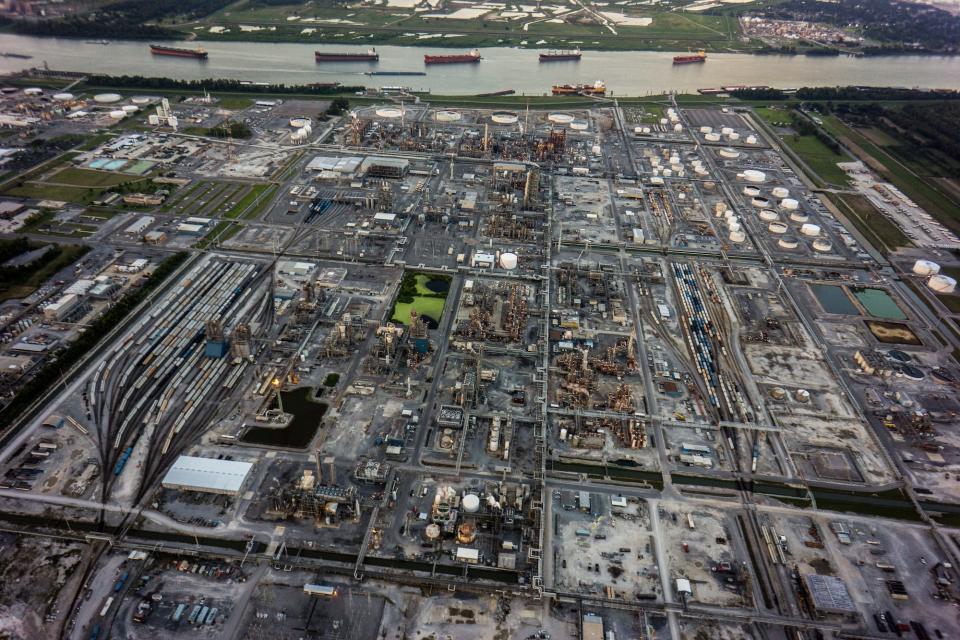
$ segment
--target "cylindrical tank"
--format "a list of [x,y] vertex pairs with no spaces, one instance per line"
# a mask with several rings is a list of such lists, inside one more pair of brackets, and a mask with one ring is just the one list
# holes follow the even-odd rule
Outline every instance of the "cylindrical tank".
[[791,198],[785,198],[780,201],[781,207],[787,210],[795,210],[799,207],[799,202],[795,199]]
[[787,397],[787,393],[785,389],[781,387],[775,387],[771,389],[770,394],[772,398],[778,400],[782,400]]
[[117,109],[119,110],[114,110],[109,113],[109,116],[114,119],[123,119],[127,114],[123,109]]
[[722,157],[730,159],[734,159],[740,156],[740,152],[732,148],[727,147],[720,150],[718,154]]
[[760,219],[767,222],[771,222],[775,221],[779,219],[779,214],[775,211],[771,209],[762,209],[759,215]]
[[712,128],[711,126],[701,126],[700,128],[700,132],[705,134],[710,133],[711,133],[713,129]]
[[577,119],[572,121],[571,121],[569,125],[571,129],[581,131],[588,130],[589,124],[587,120]]
[[832,249],[832,243],[825,238],[817,238],[812,244],[815,251],[822,252],[830,252]]
[[756,187],[750,185],[743,187],[743,194],[751,197],[760,196],[760,189]]
[[781,248],[790,250],[795,249],[799,246],[799,242],[797,238],[793,236],[783,236],[779,239],[778,244]]
[[[514,124],[518,122],[518,117],[516,113],[507,111],[498,111],[491,114],[491,119],[494,123],[501,124]],[[560,115],[559,113],[554,115]]]
[[757,143],[757,139],[756,136],[751,134],[747,136],[745,140],[747,144],[749,144],[753,145]]
[[778,187],[773,188],[771,192],[775,198],[781,199],[789,197],[789,190],[783,187]]
[[439,525],[432,523],[425,528],[424,533],[424,537],[428,542],[433,542],[439,539],[441,531]]
[[139,107],[135,105],[126,105],[122,107],[123,111],[129,114],[135,113],[139,111]]
[[731,242],[737,243],[741,243],[745,241],[746,237],[745,233],[741,230],[731,230],[729,234],[729,238]]
[[734,232],[741,231],[742,227],[740,223],[739,222],[731,221],[727,225],[730,232]]
[[43,91],[41,88],[35,87],[31,87],[29,88],[25,88],[22,92],[26,95],[35,96],[42,95]]
[[480,504],[480,498],[475,494],[467,494],[463,499],[461,503],[462,508],[465,513],[475,513],[479,510]]
[[724,135],[729,135],[733,133],[734,129],[730,127],[722,127],[720,132]]
[[770,206],[770,202],[768,198],[761,196],[756,196],[751,199],[751,204],[755,207],[762,208],[766,208]]
[[768,230],[772,233],[777,234],[781,234],[786,233],[788,228],[786,224],[778,221],[773,221],[768,226]]
[[104,104],[116,102],[120,101],[123,97],[119,94],[115,93],[102,93],[94,96],[94,101],[98,103]]
[[915,262],[912,270],[914,274],[924,276],[931,276],[940,273],[940,267],[937,263],[924,259],[920,259]]
[[675,124],[673,129],[675,133],[676,132],[682,132],[683,128],[682,124],[678,124],[680,123],[676,124]]
[[763,183],[766,179],[766,175],[764,172],[752,169],[748,169],[743,172],[743,176],[746,181],[750,182],[759,183]]
[[659,121],[660,125],[667,125],[669,121],[668,120],[667,118],[661,118]]
[[474,542],[476,538],[476,525],[472,522],[465,522],[460,524],[457,531],[457,541],[462,544],[470,544]]
[[664,169],[663,172],[663,176],[666,177],[670,177],[673,175],[673,171],[670,169]]
[[810,401],[810,392],[804,389],[797,389],[794,394],[794,399],[798,402],[805,403]]
[[713,132],[708,133],[704,136],[706,141],[713,142],[719,142],[721,138],[720,134]]
[[508,270],[512,270],[516,268],[518,264],[518,257],[516,253],[510,252],[504,252],[500,257],[499,261],[501,268]]
[[56,101],[69,101],[74,99],[74,95],[72,93],[64,92],[62,93],[58,93],[53,95],[53,99]]
[[727,206],[725,202],[721,201],[717,201],[714,206],[714,212],[716,217],[723,216],[727,210]]
[[815,237],[819,235],[821,231],[821,229],[818,225],[807,223],[802,225],[800,229],[800,233],[806,236]]
[[808,222],[809,216],[801,210],[797,209],[790,212],[790,219],[796,222],[803,223]]
[[295,117],[289,119],[288,125],[295,129],[299,129],[303,128],[308,124],[309,120],[304,117]]
[[462,116],[459,112],[451,110],[439,110],[434,115],[435,120],[439,122],[455,122],[460,120]]
[[952,293],[956,290],[957,281],[953,278],[943,274],[938,273],[931,276],[927,283],[929,288],[939,293]]
[[727,139],[732,142],[736,142],[740,139],[740,135],[738,133],[734,132],[727,135]]

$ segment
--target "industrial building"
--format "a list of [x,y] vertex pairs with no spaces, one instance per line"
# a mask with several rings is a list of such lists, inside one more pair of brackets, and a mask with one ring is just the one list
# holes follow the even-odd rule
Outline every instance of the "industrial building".
[[181,455],[163,477],[162,486],[167,489],[229,495],[234,496],[238,495],[253,467],[253,463]]

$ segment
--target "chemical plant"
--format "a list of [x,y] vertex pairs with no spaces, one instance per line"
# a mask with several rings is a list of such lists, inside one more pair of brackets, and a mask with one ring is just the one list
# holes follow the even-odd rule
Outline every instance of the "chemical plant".
[[[4,232],[26,234],[32,244],[6,268],[24,268],[71,243],[90,247],[59,266],[36,290],[2,302],[3,402],[17,408],[17,392],[34,394],[2,431],[0,501],[7,582],[0,605],[22,624],[12,638],[416,638],[697,639],[958,637],[957,515],[960,511],[956,334],[927,304],[955,293],[956,258],[920,252],[887,261],[789,159],[765,124],[749,108],[620,105],[600,96],[590,109],[457,109],[403,96],[355,105],[343,116],[327,117],[319,100],[251,100],[236,106],[204,94],[177,101],[153,96],[4,93],[12,127],[95,137],[2,196]],[[16,556],[46,559],[23,567]]]

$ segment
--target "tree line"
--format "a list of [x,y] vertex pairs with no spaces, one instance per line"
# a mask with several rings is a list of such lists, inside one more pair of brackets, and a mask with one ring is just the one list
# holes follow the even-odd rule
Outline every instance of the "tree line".
[[212,92],[235,93],[274,94],[280,95],[287,94],[332,95],[341,93],[362,91],[366,88],[362,86],[348,86],[323,84],[319,85],[252,84],[230,79],[181,80],[170,78],[129,75],[116,76],[104,75],[90,75],[85,83],[89,86],[170,90],[180,90],[194,92],[208,91]]

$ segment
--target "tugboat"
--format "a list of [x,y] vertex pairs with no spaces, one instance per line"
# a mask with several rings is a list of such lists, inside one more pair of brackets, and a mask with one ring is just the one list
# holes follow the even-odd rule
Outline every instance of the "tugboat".
[[605,82],[599,80],[591,85],[582,84],[574,85],[554,85],[552,88],[552,94],[558,96],[571,95],[604,96],[606,92]]
[[154,45],[150,44],[150,50],[153,55],[159,55],[181,57],[187,57],[206,60],[208,56],[207,52],[201,48],[191,49],[187,49]]
[[481,57],[479,50],[474,49],[465,54],[443,55],[424,55],[424,63],[428,65],[433,64],[446,64],[469,63],[480,63]]
[[579,48],[574,50],[553,50],[539,54],[539,62],[568,61],[580,61],[582,54]]
[[699,50],[696,54],[673,57],[673,64],[675,65],[695,63],[704,63],[708,59],[704,50]]

